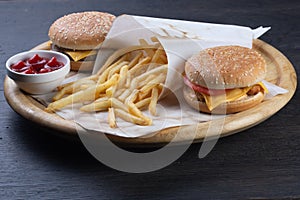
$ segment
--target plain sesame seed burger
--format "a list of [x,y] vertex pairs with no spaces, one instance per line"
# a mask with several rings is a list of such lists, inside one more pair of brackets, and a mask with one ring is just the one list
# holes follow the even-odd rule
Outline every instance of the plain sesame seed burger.
[[110,29],[115,18],[115,16],[111,14],[102,12],[93,11],[87,12],[73,13],[62,17],[56,20],[51,26],[48,34],[50,39],[52,43],[52,50],[60,51],[68,55],[71,59],[71,69],[76,70],[80,69],[83,70],[90,70],[93,66],[97,50],[105,38]]
[[263,101],[265,93],[267,93],[267,89],[261,81],[266,77],[266,63],[263,57],[255,50],[239,46],[221,46],[202,50],[197,54],[188,59],[185,65],[185,70],[184,81],[185,85],[184,90],[184,97],[188,104],[192,106],[195,109],[203,112],[217,114],[234,113],[246,110],[258,104]]

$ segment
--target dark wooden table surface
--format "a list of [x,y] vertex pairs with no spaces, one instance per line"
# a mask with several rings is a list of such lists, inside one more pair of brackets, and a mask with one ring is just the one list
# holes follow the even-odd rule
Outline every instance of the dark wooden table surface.
[[296,0],[242,0],[238,1],[228,0],[212,0],[208,1],[192,0],[181,0],[177,1],[165,0],[142,1],[138,0],[101,0],[97,1],[67,0],[50,0],[46,1],[30,0],[23,1],[0,1],[0,62],[1,66],[0,124],[0,199],[184,199],[285,199],[300,198],[300,112],[299,105],[300,95],[298,89],[291,101],[281,110],[266,121],[252,128],[234,135],[219,140],[213,150],[203,159],[198,158],[199,149],[201,144],[194,144],[176,161],[170,165],[160,170],[148,173],[135,174],[116,171],[95,160],[80,143],[63,139],[52,134],[47,134],[43,129],[20,116],[12,110],[6,102],[3,92],[3,83],[6,73],[4,68],[6,59],[15,53],[29,49],[42,42],[48,40],[47,32],[50,25],[55,19],[65,14],[77,11],[94,10],[111,12],[116,15],[129,14],[219,23],[243,25],[255,28],[260,25],[273,27],[261,39],[275,47],[287,56],[298,72],[300,71],[300,2]]

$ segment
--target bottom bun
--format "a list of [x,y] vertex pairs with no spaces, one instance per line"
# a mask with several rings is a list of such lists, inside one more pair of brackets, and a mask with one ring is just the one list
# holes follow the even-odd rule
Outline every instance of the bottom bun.
[[224,103],[220,105],[211,111],[208,108],[205,102],[199,101],[198,100],[194,91],[187,87],[185,87],[184,92],[184,97],[187,103],[195,109],[202,112],[214,114],[228,114],[240,112],[251,108],[257,105],[263,101],[264,97],[264,93],[262,92],[258,92],[257,94],[249,96],[249,95],[246,96],[239,99],[235,101]]
[[91,71],[93,69],[94,65],[95,62],[93,61],[80,61],[74,62],[76,61],[71,61],[71,70],[76,71]]

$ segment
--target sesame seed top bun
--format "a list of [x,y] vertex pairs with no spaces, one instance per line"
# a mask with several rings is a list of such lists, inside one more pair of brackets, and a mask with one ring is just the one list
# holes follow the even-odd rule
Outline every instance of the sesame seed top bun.
[[48,34],[51,41],[56,45],[60,47],[75,50],[90,50],[95,48],[104,41],[105,38],[111,27],[112,23],[115,18],[112,14],[94,11],[89,12],[73,13],[62,17],[56,20],[51,26]]
[[240,88],[250,86],[264,79],[266,75],[266,63],[263,57],[256,51],[245,47],[237,46],[221,46],[206,49],[201,51],[197,54],[188,59],[185,65],[185,72],[188,79],[192,82],[198,85],[209,88],[214,89],[221,89]]

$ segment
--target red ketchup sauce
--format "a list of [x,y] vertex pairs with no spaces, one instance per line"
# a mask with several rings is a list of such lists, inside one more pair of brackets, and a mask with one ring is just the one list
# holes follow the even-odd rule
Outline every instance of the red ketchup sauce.
[[37,54],[36,54],[30,58],[23,60],[11,65],[10,68],[14,71],[19,72],[17,73],[32,74],[38,74],[51,72],[55,70],[57,70],[63,67],[64,65],[64,63],[57,61],[56,57],[52,57],[51,59],[41,57]]

